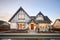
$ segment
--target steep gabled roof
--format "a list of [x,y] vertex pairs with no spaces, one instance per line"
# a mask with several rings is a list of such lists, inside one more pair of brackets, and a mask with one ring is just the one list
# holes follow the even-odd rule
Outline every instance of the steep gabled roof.
[[36,19],[32,19],[27,23],[30,23],[32,21],[36,23],[38,23],[34,20]]
[[44,16],[44,20],[38,20],[35,22],[40,23],[51,23],[52,21],[46,16]]
[[50,23],[53,22],[46,16],[45,15],[44,20]]
[[44,17],[45,17],[41,11],[36,15],[36,19],[38,15],[42,15],[44,19]]
[[45,20],[37,20],[37,22],[45,23],[48,22],[46,23],[51,23],[52,22],[46,15],[45,17],[41,11],[36,15],[37,18],[38,15],[42,15],[44,19]]
[[45,19],[43,20],[36,20],[36,16],[30,16],[31,20],[29,22],[33,21],[32,20],[36,23],[51,23],[52,21],[46,16],[42,17]]
[[44,16],[41,11],[35,16],[41,15]]
[[9,21],[10,23],[12,19],[17,15],[20,10],[21,12],[21,10],[25,12],[26,15],[30,18],[29,16],[21,6],[17,11],[12,17]]
[[36,19],[36,16],[30,16],[31,19]]
[[40,12],[35,16],[29,16],[21,6],[17,11],[12,17],[9,21],[10,23],[12,19],[17,15],[20,10],[21,12],[21,10],[25,12],[25,13],[31,20],[30,21],[34,20],[35,21],[37,16],[40,15],[42,15],[44,19],[44,21],[40,20],[36,21],[37,22],[44,22],[51,23],[51,21],[48,17],[43,15],[42,12]]

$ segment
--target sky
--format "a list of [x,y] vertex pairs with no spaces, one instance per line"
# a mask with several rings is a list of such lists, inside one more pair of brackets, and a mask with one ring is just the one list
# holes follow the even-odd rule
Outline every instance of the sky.
[[26,11],[28,15],[32,16],[36,16],[40,11],[46,16],[48,16],[51,21],[53,22],[57,19],[60,19],[60,0],[0,0],[0,20],[8,21],[14,14],[17,10],[21,7]]

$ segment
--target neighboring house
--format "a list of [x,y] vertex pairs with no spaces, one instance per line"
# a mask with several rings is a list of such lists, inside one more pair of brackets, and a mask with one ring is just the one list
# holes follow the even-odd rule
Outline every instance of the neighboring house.
[[60,31],[60,19],[56,19],[53,25],[53,28],[51,28],[55,31]]
[[60,19],[56,19],[53,25],[54,28],[60,28]]
[[6,31],[10,29],[10,24],[4,21],[0,20],[0,31]]
[[51,20],[46,16],[45,16],[40,12],[35,16],[29,16],[21,6],[18,11],[13,15],[9,21],[11,24],[10,25],[10,29],[16,29],[21,30],[19,29],[23,30],[29,28],[29,31],[32,30],[34,31],[38,29],[39,33],[41,31],[46,32],[44,31],[49,31],[50,26],[51,22]]

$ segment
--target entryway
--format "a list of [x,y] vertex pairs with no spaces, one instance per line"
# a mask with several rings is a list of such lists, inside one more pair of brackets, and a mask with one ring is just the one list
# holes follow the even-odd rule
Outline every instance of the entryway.
[[34,24],[31,24],[29,33],[35,33],[34,26]]
[[35,33],[36,26],[36,22],[33,20],[32,19],[29,23],[29,33]]
[[34,30],[34,24],[31,24],[31,30]]
[[30,28],[29,33],[36,33],[35,30],[35,24],[30,24]]

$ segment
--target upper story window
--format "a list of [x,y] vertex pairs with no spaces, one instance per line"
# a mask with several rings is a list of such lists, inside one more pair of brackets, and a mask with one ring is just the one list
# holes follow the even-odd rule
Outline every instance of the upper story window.
[[44,20],[42,15],[38,15],[36,19],[39,20]]
[[25,19],[25,15],[23,11],[21,10],[18,15],[18,19],[20,19],[24,20]]
[[25,17],[25,14],[22,12],[20,12],[19,16],[18,14],[18,19],[23,19],[24,21]]

